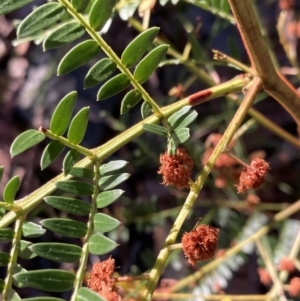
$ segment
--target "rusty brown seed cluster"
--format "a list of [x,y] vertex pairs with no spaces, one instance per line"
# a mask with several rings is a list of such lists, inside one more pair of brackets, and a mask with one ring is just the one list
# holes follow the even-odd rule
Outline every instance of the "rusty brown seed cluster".
[[115,264],[115,260],[110,257],[110,258],[104,261],[100,262],[94,264],[90,272],[90,276],[87,282],[88,287],[103,297],[108,301],[117,301],[121,300],[119,295],[115,286],[115,281],[112,277],[114,270]]
[[161,166],[159,169],[158,174],[162,174],[163,180],[163,184],[167,186],[172,185],[176,186],[180,190],[184,188],[188,188],[189,184],[190,174],[193,167],[194,163],[192,159],[184,148],[180,147],[177,150],[175,155],[170,155],[167,150],[164,154],[161,154],[160,159]]
[[193,265],[198,261],[209,260],[214,256],[217,249],[219,229],[211,227],[207,225],[201,225],[196,228],[190,232],[186,233],[182,236],[182,245],[184,253],[187,258],[189,263]]
[[243,193],[251,189],[258,189],[265,181],[265,177],[267,173],[269,170],[269,165],[264,159],[256,158],[255,158],[248,167],[244,168],[242,172],[241,173],[239,180],[239,184],[237,186],[238,193]]

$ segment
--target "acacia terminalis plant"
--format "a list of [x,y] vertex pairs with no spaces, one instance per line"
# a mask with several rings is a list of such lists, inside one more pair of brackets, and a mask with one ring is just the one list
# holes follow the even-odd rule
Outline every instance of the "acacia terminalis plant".
[[[280,73],[263,35],[253,2],[249,0],[207,1],[186,0],[189,4],[199,6],[232,23],[237,25],[251,63],[250,67],[216,50],[215,59],[234,66],[242,73],[225,83],[216,84],[212,77],[184,54],[178,52],[159,37],[159,27],[147,27],[151,10],[151,5],[145,9],[143,26],[132,16],[140,1],[93,0],[89,1],[67,0],[45,2],[34,10],[17,26],[17,39],[36,40],[42,40],[44,50],[62,47],[84,36],[89,36],[69,50],[60,61],[57,67],[57,76],[66,74],[88,63],[102,51],[106,56],[94,64],[85,76],[84,85],[86,89],[102,84],[94,100],[102,101],[125,90],[128,91],[121,101],[120,114],[124,114],[136,105],[141,104],[142,120],[106,143],[90,150],[82,145],[89,119],[89,107],[83,107],[72,117],[77,97],[77,91],[71,91],[59,101],[52,115],[49,126],[41,124],[39,129],[30,129],[16,137],[10,148],[11,156],[16,156],[45,140],[49,141],[41,156],[41,169],[45,169],[67,149],[63,162],[62,173],[20,200],[14,199],[21,184],[18,176],[12,177],[5,186],[1,203],[0,240],[11,243],[10,252],[0,252],[0,264],[7,267],[6,277],[0,281],[3,300],[21,300],[17,292],[19,288],[29,287],[48,292],[61,292],[72,291],[71,300],[151,300],[153,294],[160,298],[160,291],[156,289],[170,254],[175,249],[182,248],[188,262],[193,265],[200,261],[213,259],[196,272],[170,286],[165,293],[169,299],[192,281],[197,282],[205,275],[220,268],[246,246],[254,242],[274,284],[266,298],[272,299],[284,294],[284,275],[278,275],[274,267],[273,259],[265,255],[264,243],[269,230],[277,223],[286,219],[300,208],[299,201],[285,208],[268,221],[267,217],[261,213],[252,214],[235,244],[214,258],[222,230],[206,225],[197,225],[182,236],[182,243],[176,244],[179,234],[204,184],[212,170],[218,173],[219,188],[227,181],[237,178],[237,192],[244,193],[259,188],[264,183],[270,167],[267,161],[255,157],[249,165],[234,155],[232,150],[237,140],[249,127],[249,123],[242,124],[246,115],[250,114],[253,119],[296,147],[300,147],[299,141],[255,110],[252,105],[257,95],[263,90],[280,103],[300,126],[300,97],[294,88]],[[166,152],[160,156],[161,167],[158,172],[163,178],[163,184],[181,189],[187,189],[188,193],[152,269],[141,276],[113,278],[114,258],[93,265],[86,287],[84,282],[90,255],[110,254],[119,245],[105,234],[115,229],[121,224],[118,220],[100,211],[121,197],[124,191],[116,187],[131,176],[121,170],[130,163],[123,160],[104,162],[110,155],[146,131],[164,137]],[[223,134],[214,134],[208,138],[199,173],[194,179],[191,172],[195,163],[185,146],[190,137],[190,125],[197,122],[197,112],[191,109],[208,101],[223,96],[239,105]],[[194,77],[211,86],[162,108],[141,85],[146,82],[158,67],[171,62],[170,58],[180,61]],[[127,14],[127,20],[139,33],[118,56],[101,35],[104,26],[110,23],[118,12]],[[65,269],[39,269],[27,271],[17,262],[19,257],[29,260],[36,256],[61,263],[77,263],[76,272]],[[52,207],[75,217],[42,219],[38,224],[26,217],[42,202]],[[65,237],[81,239],[82,245],[52,242],[35,243],[30,239],[45,235],[46,229]],[[0,14],[6,14],[33,2],[32,0],[2,0],[0,4]],[[122,295],[117,287],[116,281],[146,280],[142,289],[135,288]],[[299,234],[293,240],[292,252],[285,254],[292,262],[299,252],[300,238]],[[232,173],[228,179],[228,171],[236,164],[240,164],[241,170],[236,174]],[[25,300],[64,300],[58,298],[41,296]],[[88,198],[90,202],[82,201],[82,196]],[[75,216],[87,218],[83,221]],[[180,96],[180,91],[178,86],[176,92]],[[163,6],[167,1],[160,0]],[[242,99],[234,96],[243,95]],[[294,294],[300,293],[290,290]]]

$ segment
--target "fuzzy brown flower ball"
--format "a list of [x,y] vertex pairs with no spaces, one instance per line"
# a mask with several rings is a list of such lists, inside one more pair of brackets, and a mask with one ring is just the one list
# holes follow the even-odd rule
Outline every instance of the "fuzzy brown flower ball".
[[299,277],[295,277],[291,279],[289,287],[289,294],[293,297],[300,296],[300,279]]
[[239,179],[239,183],[237,186],[238,193],[243,193],[248,190],[251,189],[257,189],[264,183],[265,179],[265,177],[269,169],[269,165],[264,159],[258,158],[256,158],[252,160],[251,164],[242,171]]
[[110,258],[102,262],[95,263],[92,268],[90,272],[90,276],[87,282],[88,287],[92,290],[96,292],[103,297],[108,301],[119,301],[120,297],[117,292],[117,288],[115,286],[115,280],[111,278],[113,274],[114,270],[115,260],[110,257]]
[[260,267],[260,268],[257,269],[257,271],[259,275],[261,283],[262,283],[266,286],[270,285],[272,280],[271,279],[269,272],[265,269]]
[[161,166],[157,174],[162,174],[163,178],[163,184],[167,186],[170,185],[174,185],[180,190],[184,188],[188,188],[189,186],[188,182],[189,182],[191,170],[192,170],[194,163],[192,159],[189,155],[184,148],[181,147],[177,149],[176,155],[170,155],[167,151],[163,154],[161,154],[160,159]]
[[294,261],[292,259],[288,258],[282,258],[278,266],[279,271],[280,270],[284,270],[290,273],[294,271],[296,269],[294,263]]
[[198,261],[209,260],[214,256],[217,249],[219,229],[211,227],[207,225],[201,225],[196,228],[190,232],[184,234],[182,238],[182,245],[185,256],[188,258],[188,262],[193,265]]

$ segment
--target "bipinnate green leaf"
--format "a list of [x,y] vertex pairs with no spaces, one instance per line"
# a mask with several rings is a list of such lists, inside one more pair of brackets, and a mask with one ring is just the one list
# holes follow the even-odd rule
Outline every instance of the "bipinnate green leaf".
[[10,153],[12,157],[13,157],[36,145],[45,139],[46,137],[42,132],[35,130],[27,130],[16,137],[16,138],[13,142],[10,148]]
[[152,112],[152,109],[149,103],[145,101],[144,101],[141,107],[141,114],[143,119],[147,118]]
[[128,68],[130,68],[140,61],[140,60],[145,53],[156,37],[159,31],[159,27],[152,27],[143,32],[136,37],[126,48],[123,52],[121,58],[123,64]]
[[168,131],[163,127],[158,125],[152,124],[148,124],[144,123],[143,125],[143,129],[146,131],[150,132],[154,134],[163,136],[167,137],[168,135]]
[[46,231],[41,225],[36,224],[32,222],[24,222],[22,226],[22,233],[24,237],[33,238],[39,237],[43,235]]
[[21,300],[23,301],[65,301],[64,299],[52,297],[31,297],[33,298],[27,298]]
[[89,1],[87,0],[71,0],[72,5],[73,5],[77,12],[81,13],[84,12],[87,7],[89,3]]
[[59,3],[55,2],[51,2],[40,6],[27,16],[20,24],[17,29],[17,34],[18,38],[23,38],[36,33],[40,31],[49,27],[54,24],[62,18],[66,12],[63,6]]
[[1,0],[0,3],[0,15],[3,15],[18,9],[34,1],[32,0]]
[[75,177],[89,179],[93,179],[94,177],[94,171],[88,168],[78,167],[74,167],[70,170],[69,174]]
[[4,166],[0,166],[0,183],[1,181],[3,176],[4,170]]
[[89,214],[91,209],[91,207],[89,203],[73,198],[64,197],[60,196],[49,196],[44,198],[45,202],[51,206],[64,212],[70,213],[75,215],[84,216]]
[[84,137],[86,130],[89,118],[89,107],[84,107],[75,115],[69,127],[68,134],[68,139],[71,143],[76,144],[80,144],[82,141]]
[[82,42],[71,49],[62,59],[59,64],[57,72],[58,75],[63,75],[68,73],[84,65],[91,60],[98,54],[99,54],[101,50],[97,43],[93,40],[87,40],[83,42]]
[[121,115],[125,113],[130,109],[132,108],[141,101],[142,97],[141,93],[139,91],[135,90],[132,90],[128,92],[123,99],[121,104],[121,108],[120,113]]
[[[83,27],[76,21],[71,21],[69,22],[64,24],[49,34],[46,38],[43,43],[43,47],[44,51],[57,48],[70,43],[74,41],[84,35],[85,31]],[[81,1],[84,2],[86,1]]]
[[41,221],[41,224],[47,229],[59,234],[67,237],[80,238],[86,235],[87,230],[87,226],[84,223],[70,219],[56,218],[48,218],[50,219],[45,219]]
[[119,245],[114,241],[108,238],[103,235],[96,233],[98,234],[93,234],[90,238],[88,242],[89,250],[91,254],[98,255],[102,255],[112,251],[113,250]]
[[57,159],[57,158],[63,151],[65,147],[64,144],[59,141],[55,140],[52,140],[45,148],[41,157],[41,163],[40,161],[41,170],[45,169],[47,167],[53,162]]
[[109,163],[103,164],[100,167],[99,171],[101,176],[106,175],[113,172],[117,170],[119,170],[126,166],[128,163],[127,161],[121,160],[116,160],[114,161],[110,161]]
[[59,103],[55,109],[50,122],[50,130],[55,134],[59,136],[62,136],[66,131],[70,122],[72,114],[77,97],[77,92],[75,91],[71,91],[73,92],[68,93]]
[[85,287],[81,287],[78,291],[76,298],[76,301],[106,301],[106,299],[102,298],[100,295],[93,291]]
[[79,260],[81,256],[82,250],[79,246],[70,244],[62,243],[56,243],[53,242],[49,243],[37,243],[30,246],[30,250],[37,255],[43,258],[44,258],[57,262],[69,262],[67,263],[75,262]]
[[23,272],[18,273],[13,276],[15,283],[19,288],[28,287],[35,288],[43,291],[52,292],[63,292],[72,289],[75,279],[76,278],[74,274],[70,272],[65,270],[53,269],[44,269],[42,270],[35,270]]
[[14,235],[14,231],[12,229],[6,228],[8,229],[0,229],[0,242],[3,241],[11,241],[13,239]]
[[3,197],[4,201],[10,204],[11,204],[14,202],[16,194],[19,189],[21,184],[19,176],[14,176],[14,177],[10,179],[8,183],[6,185],[3,192]]
[[99,90],[97,96],[97,100],[103,100],[112,96],[124,90],[130,85],[130,81],[126,74],[119,74],[109,80],[105,83],[103,85]]
[[96,31],[100,31],[111,16],[113,9],[116,3],[116,0],[95,0],[91,8],[89,16],[89,22],[92,28],[96,30]]
[[57,188],[69,193],[71,193],[75,195],[86,195],[88,196],[93,194],[93,185],[90,184],[85,182],[73,180],[69,180],[67,181],[59,181],[56,183],[55,184]]
[[7,266],[9,262],[10,258],[10,254],[9,253],[1,252],[0,253],[0,267],[3,266]]
[[98,84],[103,81],[107,80],[115,71],[117,68],[116,64],[111,59],[107,58],[103,58],[91,67],[86,76],[84,82],[84,88],[90,88]]
[[103,232],[108,232],[113,230],[117,228],[121,223],[116,219],[105,214],[101,213],[97,213],[94,217],[94,228],[96,231]]
[[21,298],[20,297],[16,291],[12,289],[9,289],[8,292],[7,296],[7,300],[12,301],[21,301]]
[[187,107],[184,107],[184,108],[173,114],[168,120],[171,125],[174,128],[172,129],[177,129],[184,128],[188,126],[197,118],[198,114],[197,112],[193,110],[190,112],[187,110],[184,109]]
[[98,183],[99,183],[99,186],[100,190],[104,191],[105,190],[109,190],[113,188],[126,180],[130,177],[130,174],[126,173],[121,173],[123,174],[118,174],[101,177]]
[[120,197],[123,195],[124,191],[120,189],[117,189],[113,190],[102,192],[97,196],[97,200],[96,200],[98,209],[99,208],[103,208],[106,207],[115,201]]
[[32,244],[33,243],[28,241],[22,240],[21,240],[18,245],[18,255],[20,258],[28,260],[36,257],[37,255],[32,252],[29,248]]
[[155,70],[156,69],[163,58],[167,51],[169,46],[167,45],[160,45],[154,49],[143,58],[137,66],[134,72],[134,77],[139,83],[143,83],[147,81],[151,75]]
[[180,128],[176,130],[175,131],[173,135],[175,143],[178,147],[179,144],[182,144],[188,140],[190,136],[188,128]]
[[77,161],[78,161],[81,155],[77,150],[73,149],[71,149],[66,155],[63,161],[63,170],[64,176],[68,175]]

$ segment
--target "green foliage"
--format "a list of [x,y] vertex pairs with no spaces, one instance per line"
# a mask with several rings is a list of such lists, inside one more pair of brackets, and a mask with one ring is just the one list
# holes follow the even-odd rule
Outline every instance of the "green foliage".
[[41,166],[41,170],[45,169],[47,167],[53,162],[57,159],[57,158],[63,151],[65,147],[64,144],[59,141],[55,140],[52,140],[46,147],[42,155],[40,164]]
[[96,231],[103,232],[109,232],[115,229],[116,228],[120,225],[120,222],[118,220],[107,215],[102,213],[97,213],[94,217],[94,227]]
[[124,191],[119,189],[114,189],[116,190],[113,190],[102,192],[97,196],[97,206],[98,208],[102,208],[106,207],[115,201],[120,197],[123,195]]
[[0,229],[0,241],[10,241],[12,240],[14,235],[14,231],[11,229]]
[[39,225],[32,222],[25,222],[22,226],[22,233],[24,237],[33,238],[35,238],[43,235],[46,231],[45,229],[44,229]]
[[3,198],[5,202],[12,204],[15,198],[15,196],[20,187],[21,184],[19,176],[16,176],[9,180],[9,181],[6,185],[3,192]]
[[92,291],[87,288],[83,287],[82,286],[78,292],[77,296],[76,301],[106,301],[100,295]]
[[142,96],[140,92],[136,90],[132,90],[128,92],[123,99],[121,104],[121,108],[120,113],[121,115],[125,113],[130,109],[132,108],[140,102],[142,98]]
[[17,10],[17,9],[22,7],[31,2],[33,2],[33,0],[2,0],[0,4],[0,15],[6,14],[13,11]]
[[105,254],[110,252],[115,249],[118,245],[117,243],[110,239],[102,235],[97,233],[98,234],[93,234],[90,238],[88,244],[90,253],[92,254],[99,255]]
[[85,182],[73,180],[68,180],[70,181],[60,181],[56,183],[56,187],[66,192],[71,193],[75,195],[86,195],[88,196],[93,194],[93,185],[90,184]]
[[65,176],[70,173],[72,169],[75,164],[79,159],[81,154],[75,149],[71,149],[66,155],[63,161],[63,171]]

